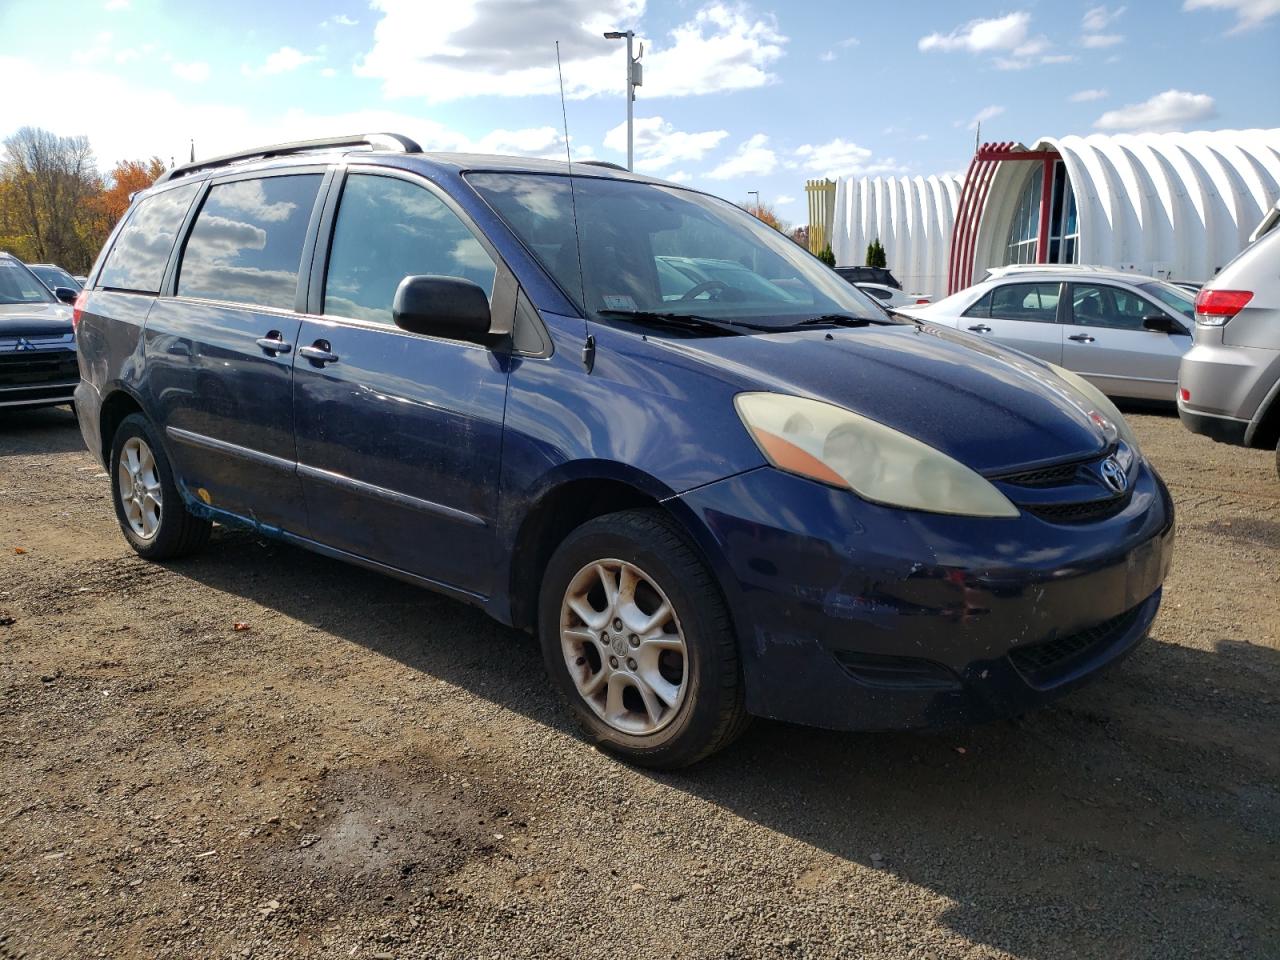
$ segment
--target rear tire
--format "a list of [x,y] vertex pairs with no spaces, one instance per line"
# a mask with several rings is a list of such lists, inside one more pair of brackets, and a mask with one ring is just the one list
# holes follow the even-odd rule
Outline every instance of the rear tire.
[[602,747],[640,766],[674,769],[692,764],[731,743],[748,725],[737,645],[728,610],[715,579],[676,524],[658,510],[630,510],[592,519],[572,532],[556,550],[545,571],[539,599],[539,633],[547,670],[568,701],[587,736]]
[[123,418],[113,437],[109,462],[113,503],[122,532],[132,548],[147,560],[160,560],[181,557],[200,549],[209,539],[212,523],[190,513],[179,494],[167,456],[148,420],[141,414],[136,413]]

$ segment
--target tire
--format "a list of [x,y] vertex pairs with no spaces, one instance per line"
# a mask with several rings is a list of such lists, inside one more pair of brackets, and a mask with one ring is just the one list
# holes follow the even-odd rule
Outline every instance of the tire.
[[[575,529],[557,548],[545,570],[539,598],[539,633],[547,671],[567,700],[589,739],[629,761],[646,767],[672,769],[689,765],[730,744],[748,725],[738,651],[727,607],[712,574],[673,521],[657,510],[630,510],[596,518]],[[622,600],[611,603],[609,589]],[[663,601],[672,613],[663,614]]]
[[[142,557],[149,560],[171,559],[187,555],[203,547],[210,537],[211,523],[190,513],[179,494],[166,453],[149,422],[142,414],[131,414],[121,421],[112,440],[109,463],[113,504],[120,527],[131,547]],[[136,509],[128,506],[132,500]]]

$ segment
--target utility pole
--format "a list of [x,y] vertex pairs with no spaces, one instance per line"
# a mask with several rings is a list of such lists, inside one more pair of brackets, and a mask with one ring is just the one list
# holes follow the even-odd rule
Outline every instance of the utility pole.
[[640,55],[633,57],[633,49],[634,31],[610,31],[603,34],[606,39],[626,39],[627,76],[626,81],[627,121],[627,162],[626,166],[629,171],[633,169],[634,159],[633,120],[633,105],[635,98],[635,87],[643,84],[643,72],[639,61],[643,54],[643,43],[640,48]]
[[747,194],[755,196],[755,208],[753,212],[758,214],[760,210],[760,196],[759,191],[747,191]]

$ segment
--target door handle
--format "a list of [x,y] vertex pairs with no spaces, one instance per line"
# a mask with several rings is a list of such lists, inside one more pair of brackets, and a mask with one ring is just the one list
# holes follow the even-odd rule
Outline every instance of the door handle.
[[990,333],[992,328],[985,324],[976,324],[978,325],[969,326],[967,330],[983,333]]
[[1093,336],[1085,334],[1078,334],[1067,337],[1069,340],[1084,343],[1090,343],[1095,342],[1095,338]]
[[267,335],[256,340],[256,344],[265,352],[273,356],[290,352],[293,344],[281,338],[280,331],[272,330]]
[[330,343],[326,340],[319,339],[309,346],[300,347],[298,355],[304,357],[317,366],[323,366],[329,363],[337,362],[339,359],[338,355],[332,352]]

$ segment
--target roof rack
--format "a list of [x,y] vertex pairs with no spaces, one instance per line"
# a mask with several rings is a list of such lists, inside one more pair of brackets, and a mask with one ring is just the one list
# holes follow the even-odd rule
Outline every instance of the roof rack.
[[400,134],[390,133],[369,133],[337,137],[296,141],[249,149],[177,166],[161,175],[155,182],[159,184],[203,170],[230,165],[237,162],[271,158],[310,151],[348,147],[370,146],[374,149],[405,153],[421,153],[422,149],[417,142]]
[[630,172],[626,167],[610,161],[594,160],[579,161],[581,165],[587,165],[607,168],[624,172]]

